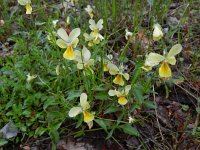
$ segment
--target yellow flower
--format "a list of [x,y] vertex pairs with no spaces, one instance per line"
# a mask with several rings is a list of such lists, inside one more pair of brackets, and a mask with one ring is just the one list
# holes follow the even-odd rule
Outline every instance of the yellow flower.
[[90,109],[90,106],[88,102],[87,101],[87,95],[86,93],[82,93],[80,97],[80,106],[71,108],[71,109],[68,114],[70,118],[71,117],[76,117],[78,114],[83,113],[84,121],[84,122],[89,123],[94,120],[94,115],[92,113],[88,112],[88,109]]
[[156,41],[160,40],[163,36],[163,34],[161,26],[159,24],[155,24],[154,27],[153,36],[153,40]]
[[125,88],[123,90],[119,91],[115,90],[117,89],[113,90],[109,90],[108,94],[110,95],[108,96],[117,96],[118,98],[118,102],[120,105],[124,105],[127,104],[128,100],[127,101],[126,97],[128,94],[131,88],[131,85],[129,85],[125,86]]
[[159,54],[155,53],[150,53],[147,57],[145,61],[144,67],[149,67],[149,68],[159,65],[160,62],[162,62],[162,63],[159,69],[159,73],[160,77],[168,78],[168,77],[172,76],[171,70],[169,66],[169,64],[174,65],[176,64],[176,61],[175,56],[181,52],[182,50],[182,46],[179,44],[177,44],[173,46],[168,53],[169,54],[167,54],[163,56]]
[[78,62],[77,64],[77,68],[81,70],[85,68],[85,67],[89,67],[93,65],[94,65],[94,59],[89,59],[91,58],[91,54],[89,50],[85,47],[83,47],[82,51],[75,51],[76,57],[76,59],[74,59]]
[[18,3],[21,5],[26,6],[26,14],[31,14],[32,13],[31,0],[18,0]]
[[113,83],[123,86],[124,85],[124,81],[123,78],[128,81],[129,79],[129,74],[128,73],[124,73],[124,69],[123,66],[120,66],[119,68],[115,65],[111,63],[109,63],[108,66],[109,73],[112,75],[117,75],[113,81]]
[[89,15],[91,19],[92,19],[94,15],[93,14],[93,10],[91,6],[90,5],[86,5],[88,6],[85,8],[85,10]]
[[76,56],[73,49],[74,48],[77,46],[78,42],[79,42],[78,37],[80,34],[80,28],[76,28],[71,31],[69,35],[67,33],[63,28],[60,28],[57,32],[58,36],[62,39],[58,39],[56,42],[57,45],[61,48],[67,48],[63,55],[64,58],[69,60],[73,60],[77,57]]
[[94,39],[93,41],[96,45],[97,44],[105,38],[99,33],[100,29],[101,31],[103,27],[103,19],[100,19],[96,24],[95,21],[92,19],[90,19],[89,22],[90,26],[89,26],[91,30],[92,30],[91,35]]
[[30,83],[33,79],[37,78],[37,75],[30,75],[30,73],[28,73],[27,78],[27,82]]

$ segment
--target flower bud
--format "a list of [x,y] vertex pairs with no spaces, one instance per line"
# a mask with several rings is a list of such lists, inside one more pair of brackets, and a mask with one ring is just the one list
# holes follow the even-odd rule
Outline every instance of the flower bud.
[[153,36],[153,40],[156,41],[160,40],[163,36],[163,34],[161,26],[159,24],[155,24],[154,27]]

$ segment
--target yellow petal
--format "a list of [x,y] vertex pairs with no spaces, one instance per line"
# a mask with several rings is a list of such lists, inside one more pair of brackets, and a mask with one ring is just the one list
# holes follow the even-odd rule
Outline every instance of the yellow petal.
[[106,64],[104,64],[104,69],[103,67],[104,72],[108,71],[108,65]]
[[94,115],[86,111],[83,112],[84,118],[84,122],[88,123],[94,120]]
[[121,74],[118,74],[113,81],[113,83],[123,86],[124,84],[124,82]]
[[124,105],[128,102],[126,98],[124,96],[120,96],[122,97],[119,97],[118,102],[120,105]]
[[30,4],[30,3],[26,5],[26,14],[31,14],[32,12],[32,8]]
[[67,47],[67,50],[64,52],[63,57],[66,59],[70,60],[74,60],[76,57],[76,56],[73,50],[72,46]]
[[159,73],[160,77],[166,77],[166,78],[171,76],[171,70],[168,64],[169,63],[163,62],[160,68],[159,69]]

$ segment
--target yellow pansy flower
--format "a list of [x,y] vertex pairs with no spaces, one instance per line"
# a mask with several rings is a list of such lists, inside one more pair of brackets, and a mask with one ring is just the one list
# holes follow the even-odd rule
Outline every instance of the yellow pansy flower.
[[84,67],[89,67],[93,65],[94,65],[94,59],[89,59],[91,58],[91,54],[89,50],[84,46],[82,50],[83,51],[75,51],[76,57],[76,59],[74,59],[78,62],[77,64],[77,68],[80,69],[80,70],[86,68]]
[[99,33],[100,29],[101,31],[103,27],[103,19],[100,19],[96,24],[95,21],[92,19],[90,19],[89,22],[90,26],[89,26],[91,30],[92,30],[91,35],[94,39],[93,41],[96,45],[97,44],[105,38]]
[[179,44],[177,44],[173,46],[168,53],[162,56],[162,55],[155,53],[150,53],[147,57],[145,61],[144,68],[147,67],[151,68],[155,66],[159,65],[160,62],[162,62],[162,63],[159,69],[159,73],[160,77],[168,78],[168,77],[172,76],[171,70],[169,66],[169,64],[174,65],[176,64],[176,61],[175,56],[181,52],[182,50],[182,46]]
[[32,13],[31,0],[18,0],[18,3],[21,5],[26,6],[26,14],[31,14]]
[[127,104],[128,100],[127,101],[126,97],[128,94],[131,88],[131,85],[129,85],[125,86],[125,88],[123,90],[119,91],[115,90],[117,89],[113,90],[109,90],[108,94],[110,95],[108,96],[117,96],[118,98],[118,102],[120,105],[124,105]]
[[92,19],[94,15],[93,14],[93,10],[91,6],[90,5],[86,5],[88,6],[85,8],[85,10],[89,15],[91,19]]
[[153,40],[156,41],[160,40],[163,36],[163,34],[161,26],[159,24],[155,24],[154,26],[153,35]]
[[78,114],[83,113],[84,121],[84,122],[89,123],[94,120],[94,115],[87,110],[90,109],[90,106],[87,100],[87,95],[86,93],[82,93],[80,97],[80,106],[74,107],[70,109],[69,114],[68,112],[69,117],[76,117]]
[[62,39],[58,39],[56,42],[57,45],[61,48],[67,48],[63,55],[64,58],[70,60],[75,60],[76,56],[76,54],[74,52],[73,47],[74,49],[77,45],[79,41],[78,37],[80,34],[80,28],[76,28],[71,31],[69,35],[67,33],[63,28],[60,28],[57,32],[58,36]]
[[109,63],[108,66],[109,73],[112,75],[117,75],[113,81],[113,83],[123,86],[124,85],[124,81],[123,78],[128,81],[129,79],[129,74],[128,73],[124,73],[124,69],[123,66],[120,66],[119,68],[115,65],[111,63]]

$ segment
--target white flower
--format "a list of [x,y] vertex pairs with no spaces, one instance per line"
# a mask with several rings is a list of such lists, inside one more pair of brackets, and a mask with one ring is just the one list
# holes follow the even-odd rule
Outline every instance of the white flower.
[[60,20],[53,20],[52,23],[54,28],[56,28],[57,24],[57,22]]
[[127,40],[134,35],[132,34],[134,33],[130,32],[127,28],[125,31],[126,32],[125,36],[126,40]]
[[118,102],[120,105],[124,105],[127,104],[128,100],[127,101],[126,97],[128,94],[131,88],[131,85],[127,85],[127,87],[126,85],[124,89],[120,91],[115,89],[116,90],[109,90],[108,94],[110,95],[108,96],[117,96],[118,98]]
[[89,67],[93,65],[94,65],[94,59],[89,59],[91,58],[91,54],[89,50],[85,47],[83,47],[82,51],[75,51],[76,55],[76,61],[78,62],[77,64],[77,68],[80,69],[80,70],[86,68],[84,67]]
[[154,27],[153,36],[153,40],[156,41],[160,40],[163,36],[163,34],[161,26],[159,24],[155,24]]
[[121,86],[125,85],[124,84],[124,82],[123,78],[128,81],[129,79],[129,74],[128,73],[124,73],[124,67],[121,65],[119,68],[115,65],[111,63],[109,63],[108,66],[109,73],[112,75],[117,75],[113,81],[113,83],[117,84]]
[[98,32],[103,29],[103,19],[100,19],[96,24],[95,21],[92,19],[90,19],[89,22],[90,26],[89,26],[92,31],[92,32],[91,36],[94,37],[94,40],[100,40],[100,41],[104,39],[104,37]]
[[129,119],[128,119],[130,124],[135,122],[135,119],[130,116],[129,115]]
[[69,114],[68,112],[69,117],[76,117],[78,114],[83,113],[84,121],[84,122],[89,123],[94,120],[94,115],[92,113],[88,112],[88,109],[90,109],[90,105],[87,100],[87,95],[86,93],[82,93],[80,97],[80,106],[74,107],[70,109]]
[[61,48],[67,48],[63,55],[64,58],[69,60],[73,60],[77,57],[76,56],[73,49],[74,48],[76,47],[79,41],[78,36],[79,36],[81,31],[80,32],[80,28],[76,28],[71,31],[69,35],[68,34],[63,28],[60,28],[57,32],[58,36],[62,39],[58,39],[56,42],[57,45]]
[[91,6],[90,5],[86,5],[88,6],[85,8],[85,10],[89,15],[91,19],[92,19],[94,15],[93,14],[93,10]]
[[32,81],[33,79],[37,78],[37,75],[33,75],[31,76],[29,72],[27,76],[27,81],[28,83]]
[[26,6],[26,14],[31,14],[32,13],[31,0],[18,0],[18,3],[21,5]]

